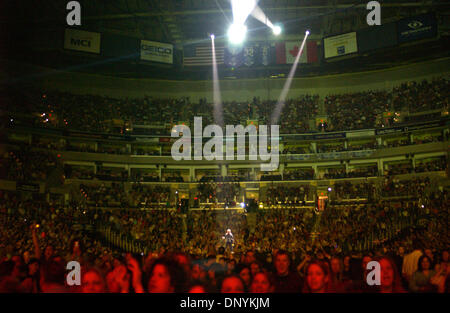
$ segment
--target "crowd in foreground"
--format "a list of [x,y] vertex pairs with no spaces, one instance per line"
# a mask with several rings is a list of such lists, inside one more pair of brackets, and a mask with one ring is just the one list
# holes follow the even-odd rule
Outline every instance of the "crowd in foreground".
[[[330,206],[320,213],[315,210],[259,210],[253,223],[245,214],[229,211],[192,211],[186,216],[170,210],[145,211],[139,210],[115,210],[105,211],[80,207],[76,202],[64,207],[52,202],[21,199],[20,194],[2,192],[0,207],[0,259],[0,292],[123,292],[128,293],[151,292],[337,292],[341,293],[382,292],[449,292],[448,242],[448,199],[446,193],[434,192],[421,199],[422,206],[416,201],[376,202],[366,205],[342,205]],[[146,245],[146,252],[130,254],[97,235],[95,228],[99,223]],[[66,285],[66,263],[77,260],[81,265],[81,286]],[[368,271],[365,266],[373,259],[381,264],[381,286],[369,286],[366,282]],[[221,239],[226,228],[234,229],[235,241],[232,253]]]
[[[31,293],[106,293],[171,293],[175,292],[204,293],[216,292],[225,293],[375,293],[403,293],[407,292],[422,293],[448,293],[450,289],[448,251],[441,251],[437,254],[431,250],[417,247],[405,255],[405,250],[402,246],[394,253],[386,253],[386,249],[372,253],[346,255],[332,255],[322,252],[307,254],[299,263],[294,263],[288,251],[276,249],[268,255],[261,255],[250,249],[240,256],[227,253],[223,246],[203,260],[185,253],[160,251],[143,255],[134,255],[129,253],[113,255],[107,251],[98,259],[88,260],[79,242],[74,240],[71,252],[65,259],[49,245],[42,253],[37,242],[35,255],[31,256],[27,253],[6,258],[0,263],[0,292]],[[68,286],[66,266],[68,261],[78,261],[81,266],[81,276],[80,285]],[[372,261],[379,262],[381,271],[380,285],[368,285],[368,275],[372,270],[367,268],[367,264]],[[33,241],[37,241],[35,232],[32,233]]]

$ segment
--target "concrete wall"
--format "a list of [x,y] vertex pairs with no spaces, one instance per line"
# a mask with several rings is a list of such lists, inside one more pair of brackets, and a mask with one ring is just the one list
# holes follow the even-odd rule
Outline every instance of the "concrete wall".
[[[106,95],[118,98],[129,97],[142,97],[146,95],[157,97],[182,97],[187,96],[196,101],[201,98],[207,98],[211,103],[213,98],[212,89],[212,81],[177,81],[142,79],[130,79],[109,77],[97,75],[56,71],[43,68],[27,68],[23,65],[7,63],[6,65],[0,61],[0,80],[14,80],[27,81],[37,85],[41,85],[47,89],[57,89],[69,91],[76,94],[95,94]],[[289,98],[304,94],[318,94],[323,97],[328,94],[333,94],[369,90],[376,90],[389,89],[406,81],[428,79],[439,76],[450,76],[450,57],[441,59],[381,70],[366,72],[302,78],[294,78],[288,97]],[[224,80],[220,82],[222,101],[243,101],[250,100],[255,96],[265,99],[277,99],[280,94],[286,79],[243,79],[241,80]],[[14,68],[14,75],[3,70],[6,68]],[[35,72],[34,75],[25,74],[27,70]]]

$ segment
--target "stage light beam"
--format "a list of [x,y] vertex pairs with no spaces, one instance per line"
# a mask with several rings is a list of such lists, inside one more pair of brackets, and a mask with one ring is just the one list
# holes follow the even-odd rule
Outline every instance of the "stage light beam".
[[212,52],[213,78],[213,98],[214,106],[213,113],[215,124],[224,127],[223,115],[223,111],[221,97],[217,65],[214,35],[211,35]]
[[280,25],[274,25],[270,20],[265,14],[261,8],[260,8],[257,4],[251,13],[252,16],[259,21],[264,24],[271,28],[274,35],[277,36],[282,33],[282,29]]
[[266,25],[273,30],[274,26],[272,23],[259,6],[255,6],[255,7],[251,13],[251,14],[254,18],[258,20],[262,23]]
[[286,98],[291,86],[293,78],[299,62],[301,54],[303,53],[304,46],[306,42],[307,38],[309,34],[309,31],[305,31],[305,36],[302,43],[299,51],[292,66],[287,79],[284,86],[272,115],[271,120],[271,124],[273,125],[277,125],[279,121],[281,114],[282,111],[284,107]]
[[258,1],[254,0],[231,0],[232,9],[233,17],[233,23],[237,24],[238,25],[243,25],[245,22],[247,18],[252,12],[256,6]]

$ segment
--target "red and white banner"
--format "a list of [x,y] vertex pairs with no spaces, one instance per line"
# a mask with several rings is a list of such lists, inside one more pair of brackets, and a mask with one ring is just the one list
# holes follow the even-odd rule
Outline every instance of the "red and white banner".
[[[276,64],[293,64],[301,46],[301,41],[291,41],[287,42],[276,43]],[[313,63],[318,62],[317,43],[316,41],[307,41],[300,57],[299,63]]]

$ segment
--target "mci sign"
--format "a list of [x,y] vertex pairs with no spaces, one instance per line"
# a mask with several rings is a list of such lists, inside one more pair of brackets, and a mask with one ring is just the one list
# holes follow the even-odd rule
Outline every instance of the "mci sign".
[[66,29],[65,31],[64,48],[69,50],[73,50],[94,53],[100,53],[100,33],[96,33],[72,29]]
[[91,41],[86,39],[77,39],[71,38],[70,40],[71,46],[78,46],[87,47],[91,47]]
[[164,63],[173,64],[173,45],[169,44],[145,40],[141,40],[140,53],[141,51],[141,60],[156,62]]

